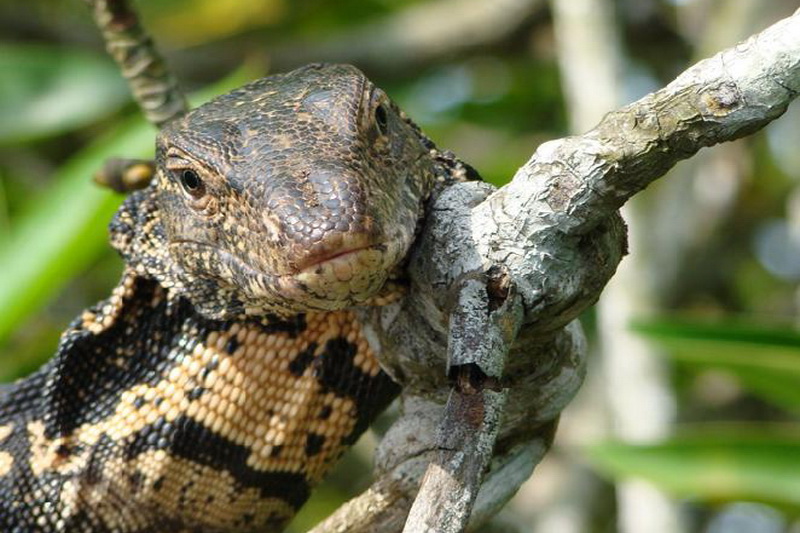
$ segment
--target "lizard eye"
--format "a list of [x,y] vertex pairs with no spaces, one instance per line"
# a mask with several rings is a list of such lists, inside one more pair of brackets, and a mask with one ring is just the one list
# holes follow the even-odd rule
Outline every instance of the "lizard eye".
[[180,181],[183,188],[188,194],[196,198],[201,197],[205,192],[205,187],[202,180],[194,170],[188,169],[183,169],[180,174]]
[[388,112],[386,108],[386,105],[382,103],[378,105],[375,109],[375,121],[379,130],[381,134],[386,134],[388,129]]

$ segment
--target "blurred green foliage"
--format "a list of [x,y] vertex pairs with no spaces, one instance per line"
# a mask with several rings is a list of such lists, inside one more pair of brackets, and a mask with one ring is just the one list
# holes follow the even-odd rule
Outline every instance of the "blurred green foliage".
[[[108,248],[105,227],[123,198],[93,184],[88,177],[98,170],[106,159],[122,153],[130,157],[152,157],[154,146],[153,141],[155,130],[138,115],[123,121],[67,159],[53,177],[54,183],[21,209],[0,250],[0,270],[10,282],[0,285],[0,345],[32,313]],[[6,381],[29,369],[31,361],[14,359],[0,351],[0,380]],[[199,102],[239,85],[249,78],[242,71],[211,87],[193,100]],[[71,93],[72,87],[54,84],[49,92],[42,90],[34,94],[34,98],[59,101],[62,92]],[[93,59],[108,69],[106,62]],[[48,49],[41,47],[40,51],[45,55]],[[115,68],[106,75],[117,74]]]
[[596,444],[588,448],[588,456],[597,467],[611,475],[642,477],[676,494],[713,503],[742,500],[763,502],[786,510],[793,514],[800,513],[800,423],[796,416],[800,413],[800,334],[795,329],[760,326],[741,321],[713,322],[662,319],[639,322],[633,326],[634,330],[652,339],[665,349],[665,354],[686,371],[697,374],[709,371],[724,372],[755,397],[778,408],[773,415],[775,422],[741,421],[736,423],[700,422],[679,426],[677,435],[657,444],[641,445],[617,443]]
[[686,430],[677,436],[657,444],[647,445],[635,445],[616,443],[595,446],[589,449],[588,456],[603,470],[617,476],[632,476],[644,478],[674,494],[711,503],[735,501],[756,501],[766,503],[796,514],[800,509],[800,450],[800,427],[788,428],[754,424],[746,427],[707,426],[702,429]]
[[114,111],[129,99],[128,90],[117,69],[107,58],[86,51],[43,45],[17,45],[9,43],[0,44],[0,72],[8,73],[0,78],[0,143],[7,144],[54,136],[86,125]]

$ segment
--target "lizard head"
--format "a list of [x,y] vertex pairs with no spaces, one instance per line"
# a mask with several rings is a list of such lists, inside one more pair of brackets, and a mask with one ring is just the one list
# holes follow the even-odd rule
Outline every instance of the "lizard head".
[[166,260],[174,265],[162,281],[179,288],[207,315],[224,316],[236,311],[255,314],[337,309],[362,303],[378,294],[406,256],[435,178],[429,144],[386,96],[354,67],[343,65],[312,65],[288,73],[264,78],[213,100],[164,127],[157,138],[157,173],[152,192],[163,234]]

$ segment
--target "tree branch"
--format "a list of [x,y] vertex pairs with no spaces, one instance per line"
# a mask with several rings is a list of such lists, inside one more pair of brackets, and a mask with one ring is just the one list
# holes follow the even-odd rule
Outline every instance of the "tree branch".
[[[473,236],[490,263],[503,262],[511,271],[534,320],[554,321],[544,311],[560,313],[561,309],[548,304],[551,298],[566,304],[581,297],[588,285],[563,284],[565,277],[552,275],[561,271],[552,259],[536,257],[544,253],[562,253],[545,242],[551,239],[558,241],[587,235],[634,194],[662,175],[679,160],[690,157],[702,147],[732,140],[754,132],[782,114],[800,90],[800,13],[795,14],[742,43],[692,67],[663,89],[606,116],[597,127],[583,135],[544,143],[516,174],[513,180],[476,209],[476,218],[494,220],[495,224],[477,225]],[[520,250],[520,238],[534,245]],[[569,259],[559,255],[560,262]]]
[[[446,288],[459,286],[465,276],[504,268],[524,307],[523,329],[506,360],[505,378],[509,396],[489,476],[509,460],[509,452],[530,441],[546,445],[558,414],[578,388],[584,372],[585,344],[575,317],[596,299],[624,253],[624,227],[615,210],[680,160],[708,146],[750,134],[781,115],[800,90],[800,12],[744,42],[692,67],[665,88],[606,116],[590,133],[543,144],[509,184],[494,192],[486,184],[470,183],[454,185],[436,198],[409,266],[413,287],[407,299],[387,307],[362,311],[372,343],[377,346],[387,370],[404,385],[404,411],[379,448],[376,483],[368,494],[357,499],[368,513],[371,503],[390,493],[391,506],[382,506],[375,522],[360,514],[357,523],[345,512],[335,514],[314,531],[388,531],[387,525],[401,524],[428,464],[441,464],[442,443],[433,437],[448,391],[446,351],[449,317],[454,310]],[[429,508],[448,500],[446,492],[425,492]],[[406,531],[433,531],[432,522],[413,521]],[[487,309],[479,309],[473,318],[478,322]]]
[[662,175],[678,161],[690,157],[701,148],[749,135],[783,114],[800,89],[800,15],[795,14],[734,47],[696,64],[663,89],[606,116],[595,129],[582,136],[543,145],[525,167],[528,174],[536,175],[535,165],[549,164],[555,158],[562,159],[564,171],[583,182],[558,213],[573,220],[567,226],[591,227],[607,213],[619,207],[634,194]]

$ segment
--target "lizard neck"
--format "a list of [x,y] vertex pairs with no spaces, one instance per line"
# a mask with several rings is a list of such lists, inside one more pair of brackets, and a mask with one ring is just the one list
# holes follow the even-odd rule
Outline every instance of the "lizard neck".
[[[13,479],[49,480],[33,491],[34,506],[61,505],[55,515],[74,527],[96,523],[113,530],[136,523],[163,526],[165,520],[186,527],[251,529],[277,527],[288,520],[334,461],[353,442],[399,390],[380,370],[352,311],[297,315],[286,319],[211,320],[198,314],[187,300],[128,270],[110,298],[82,314],[63,335],[57,356],[37,377],[43,390],[36,409],[25,409],[0,421],[13,434],[0,443],[0,451],[14,452],[14,442],[28,442],[31,457],[23,458],[0,479],[0,497],[11,491],[10,501],[23,498],[23,486],[14,487]],[[120,501],[137,499],[138,519],[122,515]]]

